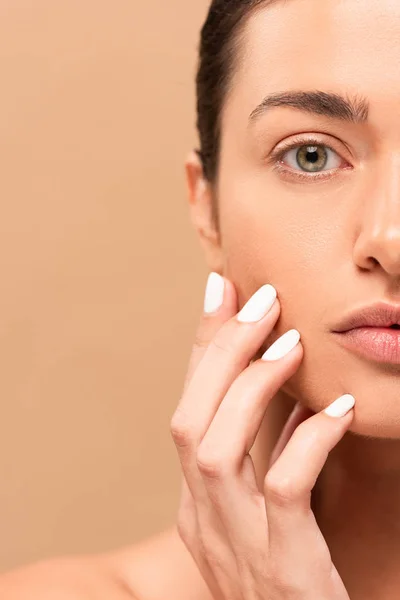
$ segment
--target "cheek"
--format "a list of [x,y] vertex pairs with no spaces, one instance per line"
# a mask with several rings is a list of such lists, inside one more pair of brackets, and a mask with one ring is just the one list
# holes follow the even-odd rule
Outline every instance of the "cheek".
[[[328,330],[333,317],[329,313],[335,302],[335,283],[330,275],[333,271],[332,257],[335,253],[328,250],[336,245],[323,223],[315,224],[315,218],[305,210],[291,210],[282,203],[265,201],[260,211],[255,202],[244,202],[231,197],[230,209],[221,211],[221,227],[225,265],[225,274],[235,285],[238,292],[240,309],[258,288],[266,283],[272,284],[277,290],[281,306],[281,314],[270,336],[266,339],[255,358],[259,358],[273,342],[290,329],[295,328],[300,331],[305,352],[302,363],[296,374],[282,389],[295,398],[302,391],[307,397],[312,389],[321,389],[325,377],[326,365],[332,364],[332,348]],[[315,404],[309,406],[315,411]],[[335,248],[337,262],[337,248]],[[340,372],[341,365],[337,365]]]
[[236,180],[231,186],[230,193],[221,195],[220,208],[221,235],[225,264],[224,275],[233,282],[238,292],[240,308],[261,285],[269,282],[276,287],[282,310],[275,327],[255,358],[259,358],[266,348],[290,328],[300,330],[304,354],[299,368],[281,389],[317,413],[342,394],[351,393],[356,397],[356,409],[350,431],[363,435],[398,439],[400,435],[400,416],[398,394],[398,374],[391,376],[377,367],[351,355],[340,348],[329,330],[333,321],[343,310],[346,284],[354,274],[348,240],[338,236],[338,231],[346,235],[328,212],[323,216],[322,211],[311,210],[306,202],[284,196],[278,201],[279,195],[269,192],[269,197],[264,197],[256,186],[243,182],[242,190]]
[[[326,270],[326,263],[335,228],[332,223],[332,214],[328,207],[325,211],[320,203],[316,202],[317,193],[284,189],[263,173],[245,173],[229,179],[225,176],[221,177],[219,196],[220,223],[225,255],[232,265],[241,267],[241,271],[250,277],[250,283],[259,282],[259,276],[277,278],[277,283],[286,283],[300,285],[304,279],[316,273],[323,274]],[[337,261],[337,248],[335,248]]]
[[[332,290],[333,283],[330,275],[333,267],[329,253],[330,246],[327,229],[321,221],[316,225],[314,216],[302,206],[294,207],[290,202],[264,199],[257,189],[252,192],[247,190],[246,194],[238,195],[231,194],[228,200],[220,202],[221,228],[225,266],[225,275],[232,280],[238,291],[240,308],[261,285],[271,283],[277,290],[282,309],[280,318],[273,333],[277,337],[288,329],[295,327],[303,334],[311,328],[317,314],[320,317],[325,308],[324,296],[320,290]],[[242,200],[250,196],[251,200]]]

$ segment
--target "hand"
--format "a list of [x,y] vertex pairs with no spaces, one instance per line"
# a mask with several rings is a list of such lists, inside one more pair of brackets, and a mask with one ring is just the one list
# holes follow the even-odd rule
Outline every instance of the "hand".
[[268,313],[256,322],[238,322],[237,295],[232,283],[224,278],[225,287],[223,303],[217,312],[203,315],[199,325],[181,400],[171,420],[171,433],[177,449],[184,476],[177,525],[180,536],[194,559],[214,598],[220,600],[350,600],[345,587],[331,559],[330,553],[310,506],[311,492],[329,453],[349,428],[354,414],[352,409],[344,416],[334,417],[323,412],[316,414],[298,403],[289,418],[274,449],[262,492],[257,485],[255,469],[250,453],[269,402],[282,386],[297,370],[304,355],[300,341],[286,356],[270,361],[252,359],[273,329],[281,311],[278,298]]

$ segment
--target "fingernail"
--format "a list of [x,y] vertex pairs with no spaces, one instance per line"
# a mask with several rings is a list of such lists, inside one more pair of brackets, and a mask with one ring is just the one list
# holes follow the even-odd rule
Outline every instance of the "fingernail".
[[263,355],[261,359],[266,361],[277,360],[283,357],[296,347],[300,339],[300,333],[296,329],[292,329],[287,332],[275,341],[270,347]]
[[225,284],[224,280],[222,276],[215,272],[211,272],[208,277],[206,288],[204,303],[204,312],[208,314],[216,312],[223,304],[224,292]]
[[355,398],[349,394],[345,394],[337,399],[323,411],[328,415],[334,417],[341,417],[345,415],[354,407],[355,403]]
[[237,320],[241,322],[254,322],[258,321],[267,314],[275,302],[277,295],[275,288],[271,285],[267,284],[258,289],[258,290],[248,301],[237,316]]

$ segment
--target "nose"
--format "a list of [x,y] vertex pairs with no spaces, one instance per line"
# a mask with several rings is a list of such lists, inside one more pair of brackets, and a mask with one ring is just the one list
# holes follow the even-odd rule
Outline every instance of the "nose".
[[360,213],[360,232],[354,246],[353,256],[356,264],[365,269],[369,269],[378,263],[385,272],[392,276],[400,276],[400,152],[391,160],[388,168],[388,158],[380,171],[382,175],[374,178],[374,183],[367,192]]

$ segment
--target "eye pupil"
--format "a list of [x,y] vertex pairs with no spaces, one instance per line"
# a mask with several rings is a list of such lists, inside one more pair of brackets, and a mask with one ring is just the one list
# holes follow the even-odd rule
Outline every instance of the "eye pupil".
[[316,151],[308,149],[307,154],[307,160],[310,162],[314,163],[318,161],[318,155]]
[[[296,159],[298,163],[303,170],[314,172],[324,168],[326,165],[328,160],[328,156],[327,152],[323,146],[301,146],[298,151]],[[309,163],[307,168],[307,164],[303,163]]]

